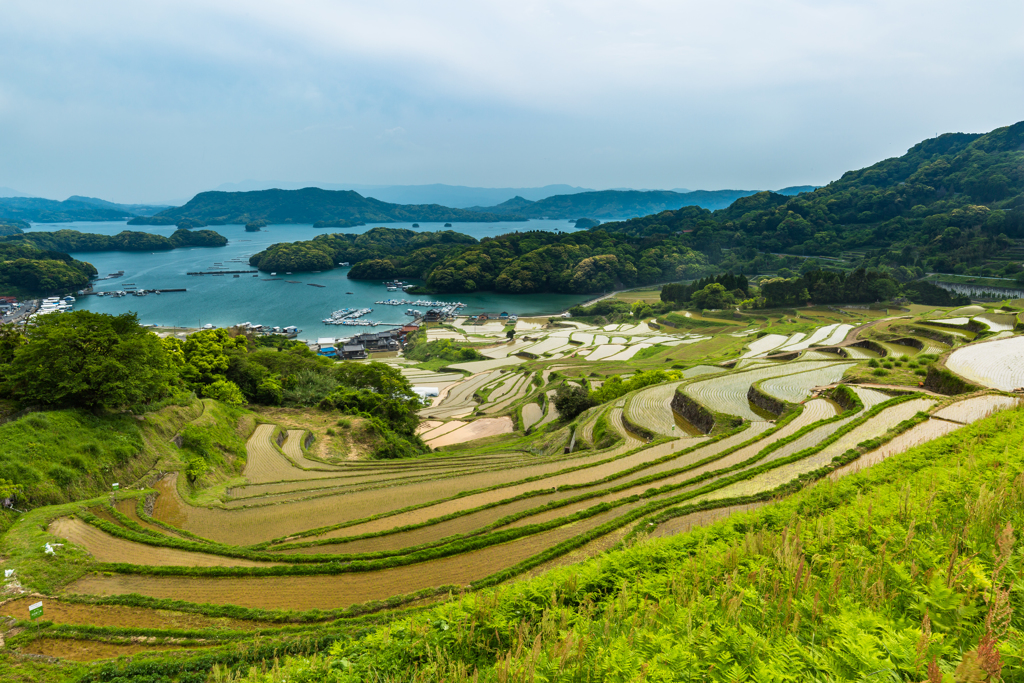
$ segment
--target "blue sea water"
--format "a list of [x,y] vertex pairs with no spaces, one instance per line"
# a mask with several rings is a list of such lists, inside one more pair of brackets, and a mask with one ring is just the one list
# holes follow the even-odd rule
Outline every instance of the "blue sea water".
[[[129,282],[144,290],[184,288],[188,291],[117,298],[92,296],[79,297],[75,308],[115,314],[131,311],[138,313],[141,323],[178,327],[199,327],[208,323],[221,327],[247,322],[278,327],[294,325],[303,330],[299,338],[341,337],[374,329],[361,326],[329,326],[320,322],[335,310],[343,308],[373,308],[365,318],[396,326],[412,320],[404,314],[408,306],[382,306],[374,302],[390,298],[427,299],[465,303],[464,314],[508,312],[522,316],[556,314],[594,295],[529,294],[516,295],[487,292],[432,296],[406,295],[400,292],[387,292],[381,282],[347,279],[348,267],[316,273],[277,274],[274,280],[268,273],[232,275],[188,276],[187,272],[210,271],[216,262],[229,270],[252,270],[247,257],[275,243],[301,241],[329,232],[361,233],[378,224],[347,229],[318,229],[308,225],[271,225],[257,233],[245,232],[243,225],[228,225],[211,227],[229,240],[225,247],[179,249],[157,252],[75,252],[73,257],[94,264],[101,277],[124,270],[123,277],[95,282],[94,291],[117,291]],[[455,223],[451,229],[480,239],[520,230],[573,231],[571,223],[559,220],[535,220],[524,223]],[[34,224],[30,232],[70,229],[112,235],[127,229],[171,236],[175,226],[126,226],[125,222],[80,223]],[[420,223],[417,229],[407,223],[383,225],[423,231],[445,230],[442,223]]]

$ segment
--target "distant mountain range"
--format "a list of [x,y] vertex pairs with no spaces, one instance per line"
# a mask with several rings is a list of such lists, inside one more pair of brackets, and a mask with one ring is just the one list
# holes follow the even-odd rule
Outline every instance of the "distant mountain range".
[[[629,218],[692,206],[714,209],[725,208],[737,199],[753,195],[755,191],[731,190],[690,192],[618,190],[595,191],[553,196],[534,202],[519,196],[493,207],[475,207],[471,210],[446,207],[438,204],[395,204],[364,196],[352,190],[327,190],[319,188],[306,188],[298,190],[273,189],[244,192],[203,192],[181,207],[169,208],[154,215],[132,218],[130,225],[171,225],[186,219],[211,225],[242,224],[261,219],[273,224],[293,223],[304,224],[311,223],[318,227],[349,227],[369,223],[410,222],[482,222],[521,221],[533,218],[573,219],[584,218]],[[795,194],[807,188],[786,188],[791,194]]]
[[[288,189],[284,188],[234,192],[213,191],[201,193],[180,207],[139,204],[121,204],[95,198],[75,195],[63,201],[23,196],[0,197],[0,221],[23,221],[41,223],[84,221],[116,221],[130,219],[133,225],[171,225],[185,218],[210,224],[243,223],[260,219],[273,223],[321,223],[320,227],[347,227],[373,222],[478,222],[517,221],[533,218],[576,219],[581,218],[622,219],[692,206],[714,210],[727,207],[738,198],[750,196],[756,191],[730,190],[681,192],[674,190],[611,190],[597,191],[566,185],[552,185],[536,188],[478,188],[437,184],[414,186],[369,186],[375,194],[403,201],[389,201],[352,190],[316,188]],[[462,209],[471,199],[503,199],[493,206],[474,205]],[[813,185],[780,189],[779,194],[793,195],[814,189]],[[16,191],[1,187],[4,193]],[[447,196],[449,203],[438,201]]]
[[518,195],[535,202],[551,196],[595,191],[591,189],[562,184],[556,184],[540,187],[518,188],[491,188],[438,184],[410,185],[380,185],[317,183],[272,182],[248,180],[238,183],[226,183],[216,187],[215,191],[242,192],[275,189],[294,190],[312,187],[328,190],[353,190],[365,197],[396,204],[437,204],[448,207],[465,208],[476,205],[496,205]]
[[149,215],[167,208],[142,205],[122,205],[91,198],[74,196],[64,201],[30,197],[8,197],[0,198],[0,220],[20,220],[39,223],[48,223],[82,221],[119,221],[139,215]]
[[363,196],[354,191],[306,188],[298,190],[275,189],[247,192],[205,192],[199,194],[183,206],[165,210],[152,216],[132,218],[130,225],[169,225],[187,219],[211,225],[240,224],[261,220],[274,224],[293,223],[306,224],[311,223],[319,227],[347,227],[373,222],[381,223],[422,221],[427,222],[489,222],[525,220],[521,217],[455,209],[435,204],[419,205],[394,204]]
[[[725,208],[738,199],[756,194],[757,191],[739,190],[698,191],[682,192],[663,190],[640,191],[636,190],[605,190],[553,196],[537,201],[532,201],[520,196],[491,207],[474,206],[471,210],[501,215],[515,215],[531,218],[574,219],[583,217],[603,219],[622,219],[659,213],[666,210],[677,210],[685,206],[698,206],[712,211]],[[816,186],[794,186],[780,190],[776,193],[791,196],[814,190]]]

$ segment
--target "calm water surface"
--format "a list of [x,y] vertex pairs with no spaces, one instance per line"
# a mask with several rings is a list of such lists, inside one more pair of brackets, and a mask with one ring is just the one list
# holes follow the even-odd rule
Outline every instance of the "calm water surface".
[[[223,327],[245,322],[273,326],[295,325],[303,330],[299,338],[341,337],[374,329],[362,326],[326,326],[320,321],[339,308],[373,308],[366,318],[397,326],[412,319],[404,315],[407,306],[382,306],[373,302],[390,298],[427,299],[466,303],[465,314],[510,312],[519,315],[555,314],[594,296],[546,294],[520,295],[484,293],[420,296],[386,291],[381,282],[347,279],[348,267],[317,273],[278,274],[273,280],[269,273],[207,276],[187,276],[187,272],[212,270],[216,262],[231,270],[252,270],[247,257],[275,243],[298,241],[333,232],[362,233],[378,224],[348,229],[317,229],[309,225],[271,225],[257,233],[247,233],[241,225],[210,226],[229,240],[225,247],[177,249],[159,252],[75,252],[74,257],[94,264],[101,277],[123,270],[123,277],[95,282],[94,291],[116,291],[133,282],[140,290],[186,288],[187,292],[121,298],[80,296],[75,308],[115,314],[131,311],[138,313],[141,323],[183,327],[198,327],[208,323]],[[559,220],[534,220],[524,223],[454,223],[451,229],[478,238],[495,236],[518,230],[573,231],[571,223]],[[30,232],[66,229],[112,235],[127,229],[169,236],[177,229],[173,226],[127,226],[124,222],[35,224]],[[418,230],[406,222],[382,225],[424,231],[444,230],[443,223],[420,223]]]

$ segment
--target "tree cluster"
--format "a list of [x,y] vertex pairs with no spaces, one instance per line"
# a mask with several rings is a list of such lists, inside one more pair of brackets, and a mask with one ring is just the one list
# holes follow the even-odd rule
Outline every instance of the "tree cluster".
[[661,301],[679,304],[685,304],[692,301],[694,306],[702,309],[707,308],[727,308],[734,305],[739,301],[745,299],[749,296],[749,284],[747,278],[742,273],[738,276],[729,271],[717,276],[711,276],[685,284],[681,283],[673,283],[663,286],[660,295]]
[[900,284],[884,272],[860,268],[850,274],[824,270],[814,270],[795,278],[774,278],[763,280],[759,284],[763,307],[771,308],[792,305],[846,303],[874,303],[892,299],[900,293]]
[[171,337],[162,340],[138,323],[135,313],[114,316],[82,310],[59,315],[43,316],[23,333],[10,326],[0,329],[0,372],[3,394],[24,404],[108,411],[131,407],[138,410],[168,400],[181,400],[192,394],[233,405],[256,404],[318,407],[380,420],[377,428],[386,451],[381,458],[423,449],[422,442],[414,435],[420,401],[406,378],[393,368],[379,363],[339,363],[313,354],[306,345],[280,336],[251,338],[222,329],[198,331],[183,340]]

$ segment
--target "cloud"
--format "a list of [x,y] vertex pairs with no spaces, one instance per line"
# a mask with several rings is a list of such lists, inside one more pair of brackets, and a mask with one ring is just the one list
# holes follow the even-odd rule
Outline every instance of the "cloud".
[[[1019,36],[1024,4],[1007,2],[788,0],[654,1],[446,2],[299,0],[285,3],[257,0],[47,1],[8,0],[0,30],[0,147],[6,156],[0,183],[52,196],[88,192],[125,200],[177,196],[253,175],[370,183],[408,182],[522,185],[558,182],[596,186],[770,187],[831,179],[846,169],[901,152],[923,137],[948,130],[986,130],[1013,122],[1024,109],[1024,92],[1006,85],[1020,80],[1024,45]],[[958,96],[967,83],[971,97]]]

